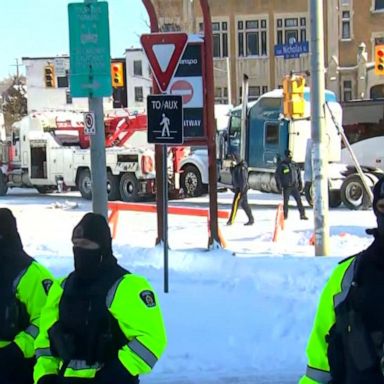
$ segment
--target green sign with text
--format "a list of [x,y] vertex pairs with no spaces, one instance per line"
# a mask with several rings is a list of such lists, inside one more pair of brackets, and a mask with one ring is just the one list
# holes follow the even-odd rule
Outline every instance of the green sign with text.
[[110,64],[111,66],[108,6],[107,2],[88,1],[84,3],[74,3],[68,4],[70,55],[70,92],[72,97],[109,97],[112,93]]

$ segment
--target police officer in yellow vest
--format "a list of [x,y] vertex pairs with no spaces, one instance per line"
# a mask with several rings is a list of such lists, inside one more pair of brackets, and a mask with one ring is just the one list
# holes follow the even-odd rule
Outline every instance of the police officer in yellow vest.
[[307,347],[308,365],[306,375],[300,380],[300,384],[330,383],[335,384],[384,384],[384,177],[378,181],[374,188],[373,210],[377,218],[377,228],[366,231],[374,236],[374,240],[368,248],[360,253],[340,262],[333,272],[325,287],[321,296],[311,335]]
[[33,384],[34,342],[39,330],[39,324],[40,312],[46,301],[48,291],[54,279],[49,271],[25,253],[17,228],[16,219],[8,208],[0,208],[0,384]]
[[74,271],[61,281],[53,285],[41,319],[41,330],[35,344],[37,360],[34,372],[35,384],[81,384],[134,384],[139,383],[138,375],[150,372],[164,351],[166,344],[166,335],[159,303],[153,289],[145,278],[132,274],[117,264],[117,259],[113,256],[111,233],[107,222],[102,215],[87,213],[74,229],[72,237],[74,258]]

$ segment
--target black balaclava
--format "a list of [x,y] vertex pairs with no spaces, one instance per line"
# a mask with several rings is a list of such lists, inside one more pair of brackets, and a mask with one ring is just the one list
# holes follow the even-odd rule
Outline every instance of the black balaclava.
[[382,203],[384,207],[384,177],[382,177],[376,184],[374,187],[373,192],[373,209],[375,216],[376,214],[377,222],[377,231],[379,236],[383,239],[384,239],[384,212],[380,212],[377,207],[377,203],[381,200],[383,200]]
[[291,161],[293,156],[292,157],[292,152],[289,150],[285,150],[284,155],[285,153],[286,160],[287,158],[290,162]]
[[75,239],[88,239],[98,244],[100,248],[93,250],[84,248],[80,246],[73,246],[75,275],[83,279],[91,279],[96,278],[104,266],[116,264],[116,260],[112,252],[112,239],[110,229],[106,220],[102,215],[91,213],[87,213],[73,230],[72,241]]
[[4,260],[15,261],[20,255],[24,255],[22,243],[17,229],[17,225],[16,220],[11,211],[7,208],[0,208],[0,261],[6,261]]

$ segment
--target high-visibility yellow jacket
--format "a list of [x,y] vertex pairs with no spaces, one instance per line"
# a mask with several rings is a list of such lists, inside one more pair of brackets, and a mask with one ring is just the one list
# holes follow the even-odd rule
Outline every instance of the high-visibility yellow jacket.
[[306,350],[308,362],[306,373],[299,382],[299,384],[328,384],[331,380],[330,368],[327,353],[328,344],[325,338],[336,321],[335,308],[346,299],[348,293],[354,276],[354,269],[356,261],[356,255],[340,263],[335,269],[326,284],[321,295],[316,314],[312,331],[310,335]]
[[[13,282],[13,287],[16,287],[16,298],[25,306],[29,320],[29,324],[27,328],[18,333],[13,340],[23,353],[25,358],[31,358],[35,355],[34,343],[39,331],[39,324],[41,311],[46,302],[48,290],[53,282],[53,276],[48,270],[36,261],[32,261],[32,263],[20,272]],[[0,349],[10,344],[11,341],[0,340]]]
[[[152,288],[146,279],[140,276],[132,274],[125,274],[110,289],[106,298],[106,305],[110,313],[117,321],[128,342],[118,352],[118,357],[123,366],[134,376],[150,372],[164,351],[166,344],[166,334],[158,299]],[[37,362],[34,369],[34,380],[35,384],[42,376],[50,374],[58,374],[63,364],[63,360],[52,355],[48,331],[59,320],[59,305],[65,283],[65,279],[55,283],[50,291],[47,303],[42,314],[40,333],[35,343]],[[90,366],[83,360],[71,360],[64,372],[64,377],[72,377],[93,378],[102,366],[98,364]],[[149,291],[155,299],[155,303],[146,303],[142,295]]]

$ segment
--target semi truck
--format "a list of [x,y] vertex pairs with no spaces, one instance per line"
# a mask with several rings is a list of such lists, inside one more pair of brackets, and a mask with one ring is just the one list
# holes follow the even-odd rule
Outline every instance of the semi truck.
[[[303,191],[309,204],[312,205],[312,182],[311,172],[304,172],[305,167],[310,170],[311,121],[310,110],[310,89],[305,86],[303,95],[304,99],[302,116],[298,118],[286,118],[283,113],[283,104],[284,100],[283,89],[277,89],[263,94],[258,100],[248,103],[246,109],[241,105],[231,109],[227,130],[218,133],[217,146],[218,181],[220,186],[231,188],[232,183],[230,170],[232,159],[231,153],[242,154],[249,167],[249,182],[250,188],[264,192],[278,192],[274,175],[278,159],[283,157],[286,148],[292,152],[294,161],[301,167],[306,182]],[[363,173],[364,183],[357,171],[360,166],[352,162],[346,163],[341,162],[342,137],[344,137],[342,125],[342,109],[333,92],[326,90],[325,95],[326,105],[325,112],[329,170],[328,186],[330,207],[337,207],[343,202],[349,209],[367,209],[370,205],[370,198],[365,189],[364,184],[371,188],[383,174],[382,170],[372,164],[362,164],[361,168]],[[195,174],[190,177],[189,189],[191,196],[196,196],[206,190],[208,185],[201,181],[208,180],[207,157],[207,150],[200,149],[191,154],[190,158],[182,160],[187,164],[189,173],[193,170]],[[242,115],[246,110],[244,122]]]

